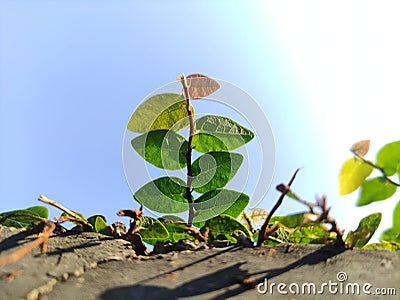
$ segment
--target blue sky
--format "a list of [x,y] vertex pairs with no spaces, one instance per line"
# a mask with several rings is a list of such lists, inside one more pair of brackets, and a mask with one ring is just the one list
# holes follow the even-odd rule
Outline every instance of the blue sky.
[[[372,140],[370,159],[383,144],[398,139],[398,110],[392,108],[399,101],[400,59],[398,5],[395,0],[377,4],[367,1],[324,3],[317,1],[305,1],[300,4],[270,1],[185,1],[0,1],[0,198],[0,212],[39,204],[36,199],[42,194],[86,215],[103,213],[111,223],[117,219],[115,213],[122,208],[137,207],[125,178],[122,162],[122,142],[126,125],[132,112],[149,93],[174,80],[179,74],[201,73],[234,83],[252,95],[259,103],[270,121],[276,144],[276,170],[272,185],[288,181],[296,167],[303,167],[292,188],[304,198],[312,200],[316,194],[326,194],[341,227],[348,230],[356,228],[359,218],[376,211],[384,211],[384,220],[379,230],[391,227],[391,211],[399,197],[362,208],[355,208],[356,193],[341,198],[337,191],[337,176],[342,162],[350,156],[349,148],[353,142],[367,138]],[[278,195],[272,187],[260,206],[270,209]],[[283,214],[297,211],[303,208],[288,199],[279,212]],[[59,213],[51,209],[53,217]]]

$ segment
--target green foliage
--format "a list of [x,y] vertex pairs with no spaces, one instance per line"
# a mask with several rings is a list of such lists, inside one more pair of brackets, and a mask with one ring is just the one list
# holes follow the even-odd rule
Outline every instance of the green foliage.
[[[10,215],[21,214],[36,216],[42,218],[47,219],[49,213],[47,208],[42,206],[34,206],[25,209],[17,210],[6,212],[0,214],[0,219]],[[41,222],[36,219],[32,218],[28,216],[16,216],[14,217],[7,218],[4,222],[0,223],[1,225],[9,227],[24,228],[29,228],[33,224],[37,224]]]
[[381,235],[380,240],[383,241],[388,241],[400,243],[400,201],[399,201],[396,206],[393,212],[393,224],[392,228],[385,230]]
[[106,218],[104,216],[100,215],[96,215],[89,217],[87,220],[93,227],[94,232],[101,233],[107,235],[111,235],[111,233],[106,222]]
[[[373,202],[385,200],[393,196],[400,185],[400,183],[393,180],[392,176],[396,174],[400,180],[400,141],[391,142],[383,146],[378,152],[376,156],[376,162],[368,161],[363,156],[368,153],[369,144],[369,140],[356,143],[352,146],[351,150],[355,157],[348,159],[343,165],[339,175],[339,189],[341,196],[350,193],[360,188],[359,196],[357,202],[357,206],[361,206],[369,204]],[[382,233],[380,239],[383,241],[388,241],[398,242],[400,234],[400,206],[398,203],[394,211],[393,222],[393,228],[389,229]],[[359,236],[373,234],[368,230],[362,227],[356,232]],[[374,169],[380,172],[382,176],[371,178],[367,178]],[[348,239],[357,240],[357,237],[348,236]],[[361,242],[356,245],[363,244],[365,242]]]
[[154,245],[157,241],[161,240],[165,240],[170,235],[164,225],[159,220],[151,217],[145,216],[139,221],[138,225],[140,229],[140,234],[144,242],[149,243],[147,244]]
[[383,241],[391,241],[395,242],[400,243],[400,232],[396,230],[392,229],[394,228],[389,228],[382,232],[381,237],[380,235],[380,240]]
[[185,222],[180,223],[176,223],[170,220],[162,218],[159,218],[159,220],[164,226],[168,232],[169,236],[164,239],[157,240],[160,241],[169,241],[173,243],[175,243],[179,241],[184,239],[189,240],[195,240],[192,236],[187,233],[187,225],[183,223]]
[[252,236],[251,234],[245,226],[232,217],[227,215],[219,215],[215,217],[206,221],[205,225],[200,230],[203,234],[207,229],[211,231],[208,236],[209,241],[218,240],[228,240],[233,243],[237,243],[237,237],[239,234],[246,235],[250,237]]
[[248,195],[233,190],[223,189],[218,190],[213,190],[204,194],[195,200],[194,206],[196,210],[193,222],[200,222],[211,218],[215,216],[215,214],[223,214],[231,216],[237,218],[240,214],[245,208],[248,204],[250,199]]
[[360,187],[366,178],[370,175],[373,170],[373,167],[367,164],[361,160],[356,158],[350,158],[344,163],[340,172],[339,179],[339,191],[340,195],[345,195],[350,193],[354,191]]
[[396,206],[393,212],[393,230],[394,230],[400,233],[400,201],[399,201]]
[[157,130],[155,131],[151,131],[137,137],[131,141],[132,146],[136,151],[140,155],[148,162],[159,168],[171,170],[183,169],[186,165],[186,159],[185,155],[187,147],[187,142],[184,137],[172,131],[164,130]]
[[400,251],[400,243],[398,242],[388,242],[382,241],[384,242],[369,244],[364,246],[363,248],[370,249],[383,249],[393,251]]
[[139,189],[134,195],[135,200],[150,209],[163,213],[178,213],[187,211],[188,207],[188,202],[185,196],[186,189],[185,187],[186,183],[181,179],[177,177],[162,177],[148,183]]
[[[228,224],[228,230],[238,230],[233,224],[243,228],[239,222],[233,223],[228,218],[237,218],[249,202],[249,196],[239,192],[230,190],[224,188],[237,173],[243,161],[243,155],[231,151],[240,147],[251,141],[254,137],[253,132],[233,120],[226,117],[213,115],[206,115],[196,119],[194,109],[191,105],[191,100],[204,98],[217,90],[220,86],[215,80],[200,74],[195,74],[180,78],[183,86],[182,94],[172,93],[165,93],[154,95],[142,103],[131,116],[127,126],[128,130],[142,134],[131,140],[132,148],[149,163],[161,169],[178,170],[187,167],[186,182],[178,177],[171,177],[167,176],[155,179],[147,183],[134,193],[134,198],[137,202],[154,211],[169,214],[185,212],[193,207],[192,219],[187,221],[200,226],[206,225],[206,221],[215,217],[220,214],[225,214],[224,223]],[[161,223],[169,233],[168,237],[157,238],[175,241],[179,238],[188,237],[185,227],[161,218]],[[190,125],[192,136],[186,140],[178,131]],[[191,149],[203,154],[192,162]],[[156,237],[142,236],[146,242]],[[195,201],[192,191],[200,194]],[[186,99],[190,94],[192,99]],[[215,223],[216,219],[207,225]]]
[[330,241],[333,241],[336,237],[331,234],[325,225],[321,224],[316,224],[309,226],[301,226],[295,227],[293,231],[287,236],[287,240],[292,243],[309,244],[326,244]]
[[193,162],[192,169],[194,179],[192,183],[192,186],[197,193],[204,193],[224,187],[234,176],[237,172],[243,160],[243,156],[237,153],[221,152],[211,152],[201,156]]
[[388,176],[392,176],[393,175],[397,172],[399,172],[400,158],[400,141],[396,141],[385,145],[379,151],[376,158],[376,164],[383,169],[384,173]]
[[283,225],[284,226],[290,228],[294,228],[302,225],[303,223],[304,218],[304,214],[308,212],[300,212],[302,213],[291,214],[293,215],[282,216],[278,216],[272,217],[270,223],[275,223],[276,221]]
[[365,180],[361,186],[360,195],[356,206],[361,206],[366,205],[375,201],[379,201],[384,200],[391,197],[396,191],[396,186],[392,184],[387,180],[383,177],[378,177],[366,180]]
[[184,97],[182,94],[174,93],[164,93],[162,94],[158,94],[150,98],[146,101],[142,103],[132,115],[127,126],[128,130],[139,133],[144,133],[155,130],[163,130],[161,129],[170,130],[173,126],[176,130],[182,128],[189,126],[185,105]]
[[278,223],[280,227],[278,231],[271,236],[276,239],[274,242],[268,244],[276,244],[277,241],[282,242],[287,242],[305,244],[326,244],[332,242],[336,239],[336,235],[330,232],[328,228],[323,224],[315,222],[306,222],[307,218],[306,217],[309,212],[303,212],[285,216],[276,216],[271,218],[270,224]]
[[234,121],[228,118],[219,116],[207,115],[196,120],[196,133],[193,139],[193,146],[195,150],[204,153],[220,151],[230,151],[240,147],[252,140],[254,136],[253,132]]
[[373,235],[378,227],[380,223],[382,215],[381,213],[375,213],[363,218],[359,223],[358,228],[354,231],[350,231],[346,238],[346,243],[352,247],[362,247],[366,245]]

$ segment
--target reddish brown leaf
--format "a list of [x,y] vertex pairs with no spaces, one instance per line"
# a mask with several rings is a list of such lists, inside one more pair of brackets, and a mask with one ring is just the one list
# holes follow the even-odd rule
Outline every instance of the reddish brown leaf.
[[350,150],[355,154],[360,156],[362,157],[366,155],[368,153],[370,145],[370,140],[363,140],[356,143],[352,146]]
[[191,99],[195,100],[203,98],[208,96],[220,88],[220,86],[218,82],[212,79],[211,78],[201,74],[193,74],[186,76],[186,77],[189,88],[189,92]]

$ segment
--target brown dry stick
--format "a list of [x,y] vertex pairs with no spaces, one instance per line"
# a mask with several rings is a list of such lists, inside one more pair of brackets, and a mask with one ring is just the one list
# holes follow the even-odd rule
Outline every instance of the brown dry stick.
[[53,232],[57,225],[53,222],[47,222],[45,225],[41,236],[40,236],[35,240],[27,244],[26,245],[10,254],[3,257],[0,257],[0,267],[14,262],[18,260],[24,256],[36,247],[39,246],[41,247],[41,254],[45,254],[47,250],[47,242],[49,237]]

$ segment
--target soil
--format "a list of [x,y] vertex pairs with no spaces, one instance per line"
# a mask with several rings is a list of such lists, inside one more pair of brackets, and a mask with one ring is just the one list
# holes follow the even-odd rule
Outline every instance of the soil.
[[[159,252],[169,252],[147,256],[136,256],[128,242],[94,233],[64,234],[50,236],[47,255],[42,256],[38,247],[19,260],[0,268],[0,299],[190,299],[264,299],[268,298],[281,299],[399,299],[400,289],[400,252],[375,249],[347,249],[322,245],[307,245],[283,244],[273,247],[230,246],[225,242],[197,245],[185,241],[175,245],[164,245]],[[0,258],[11,253],[33,239],[37,236],[27,236],[19,229],[0,227]],[[398,295],[378,295],[378,292],[388,294],[394,292]]]

